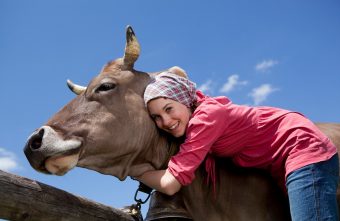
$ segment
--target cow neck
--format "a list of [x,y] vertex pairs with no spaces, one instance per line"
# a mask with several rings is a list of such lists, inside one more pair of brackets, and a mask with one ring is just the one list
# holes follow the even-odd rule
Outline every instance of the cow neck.
[[168,166],[168,162],[169,162],[171,157],[176,154],[178,150],[178,145],[180,145],[174,142],[168,142],[168,148],[167,146],[168,151],[166,160],[164,162],[161,167],[161,169],[166,169]]
[[167,152],[166,159],[163,163],[161,168],[164,169],[166,169],[168,166],[168,162],[170,161],[171,157],[175,155],[179,151],[180,147],[180,146],[183,142],[184,144],[185,136],[178,138],[176,138],[167,134],[166,133],[167,145],[168,145],[166,149],[167,149]]

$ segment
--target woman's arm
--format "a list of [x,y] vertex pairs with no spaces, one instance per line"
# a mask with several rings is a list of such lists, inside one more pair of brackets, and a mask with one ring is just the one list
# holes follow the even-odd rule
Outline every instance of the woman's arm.
[[146,172],[140,176],[135,178],[143,183],[148,186],[152,188],[157,189],[156,190],[168,195],[172,195],[179,191],[181,187],[181,185],[171,173],[167,170],[156,170],[154,171],[150,171]]

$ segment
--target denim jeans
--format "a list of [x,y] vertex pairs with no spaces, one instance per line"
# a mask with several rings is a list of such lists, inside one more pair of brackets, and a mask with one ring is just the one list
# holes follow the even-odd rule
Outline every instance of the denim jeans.
[[292,216],[292,221],[322,221],[326,220],[339,221],[338,207],[336,197],[339,178],[339,165],[338,156],[337,154],[329,160],[308,165],[290,173],[287,177],[286,184],[289,200],[291,216]]

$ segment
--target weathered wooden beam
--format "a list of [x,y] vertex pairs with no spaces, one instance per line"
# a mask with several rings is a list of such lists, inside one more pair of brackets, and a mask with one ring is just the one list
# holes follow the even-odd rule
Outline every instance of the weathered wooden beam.
[[71,194],[67,192],[39,182],[5,172],[0,170],[0,218],[15,221],[29,220],[40,221],[82,221],[86,220],[95,221],[101,221],[105,220],[114,221],[133,221],[134,219],[130,216],[117,209]]

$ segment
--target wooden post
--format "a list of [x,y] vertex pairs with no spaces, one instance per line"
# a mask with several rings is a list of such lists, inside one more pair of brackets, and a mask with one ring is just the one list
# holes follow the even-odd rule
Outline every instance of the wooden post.
[[29,220],[40,221],[82,221],[86,220],[93,221],[101,221],[105,220],[110,221],[135,221],[132,217],[117,209],[71,194],[67,192],[39,182],[5,172],[0,170],[0,218],[15,221]]

